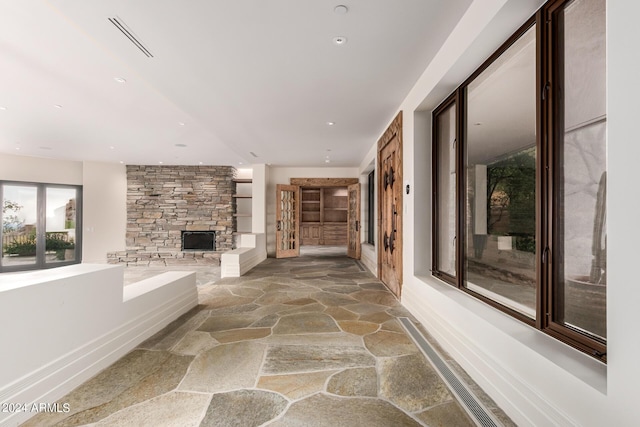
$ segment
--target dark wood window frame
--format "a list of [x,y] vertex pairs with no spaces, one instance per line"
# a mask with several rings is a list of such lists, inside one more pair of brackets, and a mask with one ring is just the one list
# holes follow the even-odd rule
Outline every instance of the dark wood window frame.
[[[456,225],[455,247],[454,249],[456,269],[456,275],[452,275],[438,269],[440,253],[439,255],[438,243],[440,240],[440,196],[438,192],[439,175],[441,167],[438,160],[440,155],[439,137],[440,131],[439,122],[439,118],[441,114],[447,111],[453,106],[456,114],[456,133],[455,137],[456,151],[456,180],[455,187],[457,190],[459,186],[460,156],[457,147],[458,137],[460,130],[459,110],[460,104],[458,97],[460,91],[456,91],[435,109],[433,113],[432,140],[432,157],[433,161],[432,170],[432,240],[433,244],[432,255],[432,274],[437,277],[446,282],[457,286],[457,278],[459,270],[458,260],[461,258],[459,240],[457,237],[460,227],[459,220],[461,216],[457,214],[455,219]],[[456,190],[457,193],[455,199],[458,200],[459,191]]]
[[[556,14],[573,0],[549,0],[501,46],[465,81],[432,112],[432,275],[444,281],[531,326],[606,363],[606,343],[574,330],[554,320],[553,311],[558,303],[554,298],[554,282],[558,275],[560,261],[554,258],[554,245],[561,245],[557,231],[557,207],[554,203],[559,184],[555,185],[561,177],[558,164],[561,141],[558,114],[562,114],[560,95],[554,80],[560,78],[563,61],[562,52],[557,47],[562,44],[561,25],[556,19]],[[464,197],[465,169],[464,159],[466,143],[464,139],[466,122],[466,109],[465,90],[467,86],[505,52],[535,24],[536,30],[536,144],[538,151],[536,162],[536,210],[537,214],[536,235],[536,319],[532,319],[491,299],[467,289],[464,285],[464,233],[465,201]],[[456,105],[456,228],[456,272],[454,276],[438,270],[439,199],[438,188],[438,116],[454,104]]]

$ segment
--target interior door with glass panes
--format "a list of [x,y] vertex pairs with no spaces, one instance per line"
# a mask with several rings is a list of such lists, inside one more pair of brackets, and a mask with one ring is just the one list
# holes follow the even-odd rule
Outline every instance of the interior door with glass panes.
[[296,185],[287,185],[277,184],[276,209],[276,258],[297,257],[300,253],[299,245],[300,241],[299,231],[300,211],[299,194],[300,188]]

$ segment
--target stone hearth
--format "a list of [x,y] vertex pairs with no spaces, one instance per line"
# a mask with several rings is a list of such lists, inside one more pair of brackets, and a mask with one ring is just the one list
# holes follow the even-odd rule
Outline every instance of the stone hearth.
[[[181,264],[212,264],[219,265],[221,253],[232,249],[234,224],[234,201],[232,196],[234,192],[236,169],[230,166],[127,166],[127,217],[126,250],[108,253],[108,263],[122,263],[145,266]],[[183,231],[216,231],[216,251],[181,251],[181,236]]]

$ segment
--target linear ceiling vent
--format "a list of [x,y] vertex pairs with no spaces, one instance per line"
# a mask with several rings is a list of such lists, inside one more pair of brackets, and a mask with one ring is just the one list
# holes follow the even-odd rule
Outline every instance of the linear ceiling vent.
[[143,52],[146,56],[151,58],[154,57],[151,53],[134,34],[122,20],[122,19],[118,17],[108,18],[108,20],[119,30],[139,49]]

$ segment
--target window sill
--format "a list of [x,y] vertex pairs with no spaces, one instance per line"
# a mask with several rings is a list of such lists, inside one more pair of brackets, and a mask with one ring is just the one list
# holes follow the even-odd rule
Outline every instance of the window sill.
[[450,300],[459,307],[477,317],[477,321],[487,323],[501,333],[506,335],[537,354],[587,385],[603,394],[607,394],[607,365],[534,328],[527,325],[490,306],[462,291],[433,277],[421,275],[415,277],[434,291]]

